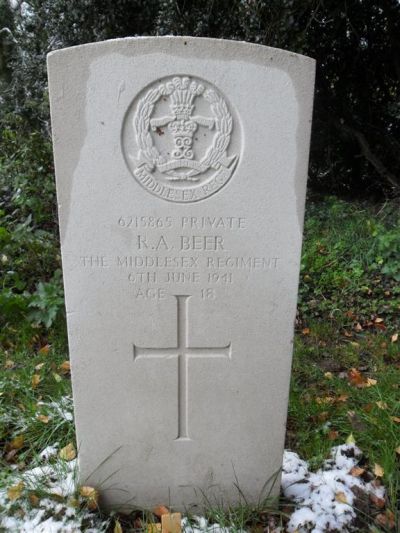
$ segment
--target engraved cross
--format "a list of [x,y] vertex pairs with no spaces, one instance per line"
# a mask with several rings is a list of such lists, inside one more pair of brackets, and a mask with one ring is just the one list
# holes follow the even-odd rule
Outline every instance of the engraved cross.
[[231,359],[231,343],[223,347],[189,347],[188,322],[188,301],[191,296],[185,295],[175,295],[177,306],[177,347],[157,348],[139,347],[133,344],[133,353],[134,361],[143,358],[163,358],[167,359],[174,358],[178,359],[178,435],[176,440],[191,440],[189,436],[188,409],[189,388],[188,379],[189,358],[222,358]]

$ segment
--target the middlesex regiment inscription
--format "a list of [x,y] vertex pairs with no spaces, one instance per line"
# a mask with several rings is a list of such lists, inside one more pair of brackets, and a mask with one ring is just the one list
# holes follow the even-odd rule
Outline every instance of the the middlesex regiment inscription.
[[163,199],[175,202],[194,202],[208,197],[218,191],[228,182],[238,163],[240,134],[238,120],[233,120],[232,112],[225,99],[216,88],[207,82],[191,76],[172,76],[154,82],[135,98],[125,118],[122,134],[122,144],[126,163],[136,179],[146,190]]
[[189,312],[188,305],[191,295],[174,295],[177,303],[177,346],[168,348],[157,348],[139,347],[134,344],[133,349],[134,361],[143,358],[177,358],[178,362],[178,435],[176,440],[190,440],[189,431],[188,402],[189,402],[189,362],[190,358],[231,358],[231,345],[230,343],[224,347],[208,347],[198,348],[190,346],[188,331]]

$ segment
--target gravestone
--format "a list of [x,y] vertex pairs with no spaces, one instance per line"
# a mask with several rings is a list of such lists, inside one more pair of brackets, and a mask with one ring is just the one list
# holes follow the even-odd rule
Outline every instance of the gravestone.
[[274,494],[279,490],[279,471],[282,462],[300,258],[314,80],[314,60],[294,53],[246,43],[198,38],[164,37],[121,39],[69,48],[48,54],[49,80],[64,280],[81,482],[100,488],[107,505],[150,507],[162,503],[183,509],[202,502],[203,497],[225,504],[238,502],[242,494],[253,504],[265,496],[268,483]]

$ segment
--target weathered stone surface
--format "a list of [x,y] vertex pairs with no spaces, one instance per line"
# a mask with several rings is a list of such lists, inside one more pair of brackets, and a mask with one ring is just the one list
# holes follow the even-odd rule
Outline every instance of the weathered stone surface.
[[307,170],[315,61],[289,52],[245,43],[204,39],[167,37],[123,39],[69,48],[49,54],[49,78],[66,301],[81,480],[101,488],[108,504],[152,506],[161,503],[183,508],[202,501],[201,493],[227,503],[240,500],[235,482],[251,503],[259,500],[264,483],[281,467],[287,406]]

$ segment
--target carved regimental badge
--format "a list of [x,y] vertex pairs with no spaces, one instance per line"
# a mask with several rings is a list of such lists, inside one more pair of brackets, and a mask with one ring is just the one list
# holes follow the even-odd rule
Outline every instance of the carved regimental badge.
[[237,166],[240,146],[239,131],[234,130],[236,125],[232,109],[217,89],[207,82],[194,77],[176,76],[163,79],[147,87],[132,103],[125,118],[122,135],[123,150],[127,165],[138,182],[151,193],[168,201],[181,202],[195,202],[210,196],[219,190],[228,182]]

